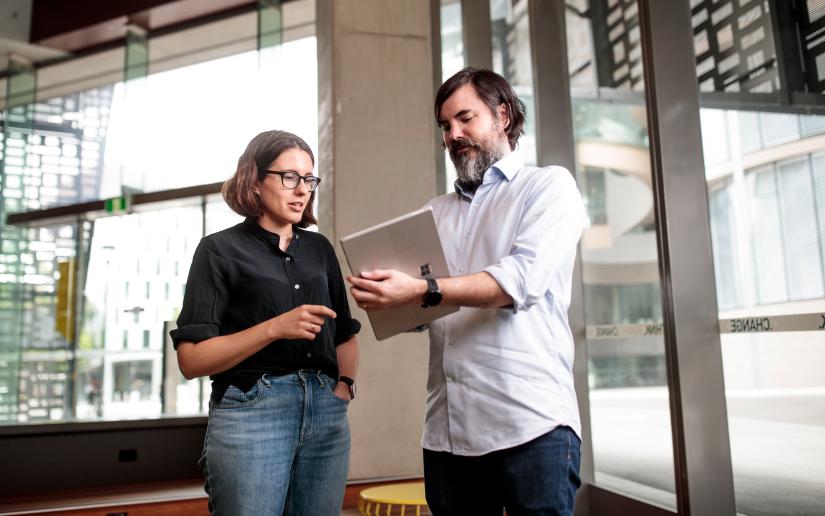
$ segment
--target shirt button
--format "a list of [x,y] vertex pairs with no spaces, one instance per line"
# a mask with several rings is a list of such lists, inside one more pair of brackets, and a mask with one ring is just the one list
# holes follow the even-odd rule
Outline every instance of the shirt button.
[[285,260],[286,262],[290,262],[291,260],[291,258],[290,257],[286,257]]
[[307,353],[307,358],[311,358],[312,357],[312,353]]
[[300,285],[299,284],[295,284],[294,287],[296,290],[300,289]]

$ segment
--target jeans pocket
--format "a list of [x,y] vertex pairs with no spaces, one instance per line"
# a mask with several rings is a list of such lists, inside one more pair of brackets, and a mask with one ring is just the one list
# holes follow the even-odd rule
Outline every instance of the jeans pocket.
[[260,379],[249,390],[244,391],[233,385],[228,386],[220,402],[215,405],[215,409],[228,409],[246,407],[254,404],[260,399],[263,392]]
[[336,381],[331,381],[326,384],[328,389],[326,389],[329,393],[336,401],[344,406],[348,406],[351,400],[344,399],[335,394],[335,390],[334,392]]

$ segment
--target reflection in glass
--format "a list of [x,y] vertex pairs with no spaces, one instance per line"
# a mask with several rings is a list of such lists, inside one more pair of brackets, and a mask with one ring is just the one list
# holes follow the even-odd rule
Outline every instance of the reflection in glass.
[[133,408],[136,402],[148,401],[152,399],[152,368],[153,364],[151,360],[138,360],[140,361],[117,362],[113,364],[114,387],[112,395],[112,403],[118,403],[129,402]]
[[592,223],[583,236],[581,248],[586,323],[588,327],[588,361],[593,454],[597,484],[664,507],[675,508],[675,490],[666,367],[662,334],[662,316],[652,190],[645,111],[643,106],[580,100],[574,100],[573,112],[576,141],[577,178]]
[[[442,0],[440,17],[441,29],[441,53],[442,83],[450,77],[465,67],[465,51],[463,41],[463,30],[461,4],[460,0]],[[457,174],[454,165],[449,157],[448,153],[444,152],[443,157],[445,164],[445,192],[454,192],[454,183],[457,178]]]
[[462,12],[460,0],[441,0],[440,20],[441,42],[441,58],[442,82],[446,80],[465,66],[465,60],[463,40]]
[[[821,135],[825,117],[716,110],[702,117],[703,140],[729,149],[709,149],[712,156],[729,155],[729,159],[709,159],[707,148],[705,157],[708,182],[714,263],[721,319],[804,313],[825,313],[825,248],[822,158],[825,142]],[[722,334],[721,339],[737,511],[750,516],[783,516],[825,513],[825,502],[821,495],[825,469],[825,423],[821,409],[825,404],[825,356],[821,331]]]
[[535,165],[537,160],[535,116],[533,86],[533,79],[529,31],[529,21],[526,0],[489,0],[491,17],[493,64],[493,70],[505,77],[512,86],[519,97],[525,104],[527,113],[524,129],[524,135],[520,138],[517,150],[526,165]]
[[206,227],[205,234],[211,234],[230,227],[243,221],[243,217],[232,211],[219,194],[211,197],[205,205],[206,213]]
[[[78,349],[81,356],[101,360],[103,372],[102,386],[93,383],[77,386],[83,392],[94,392],[102,389],[99,416],[108,419],[160,416],[161,410],[161,372],[164,355],[164,322],[176,320],[182,303],[183,287],[194,250],[202,234],[202,213],[199,206],[152,211],[96,220],[90,245],[89,270],[84,291],[84,315],[80,343],[86,343],[92,350]],[[153,267],[137,265],[145,260],[157,260]],[[143,285],[148,288],[128,289],[129,283]],[[169,289],[169,296],[163,295],[167,285],[176,286]],[[89,380],[96,383],[99,379],[93,374]]]

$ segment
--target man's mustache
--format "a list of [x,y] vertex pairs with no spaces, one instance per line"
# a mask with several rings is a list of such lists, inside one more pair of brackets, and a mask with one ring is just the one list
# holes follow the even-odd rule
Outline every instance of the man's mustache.
[[481,151],[481,146],[473,140],[469,139],[460,139],[462,140],[457,140],[451,143],[449,147],[450,153],[454,155],[462,149],[467,148],[474,148]]

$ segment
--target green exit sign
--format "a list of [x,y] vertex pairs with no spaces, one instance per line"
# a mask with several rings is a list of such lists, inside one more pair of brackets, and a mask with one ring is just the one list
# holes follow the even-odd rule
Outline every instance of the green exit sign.
[[116,213],[127,212],[129,203],[126,197],[122,196],[104,200],[105,211],[108,213]]

